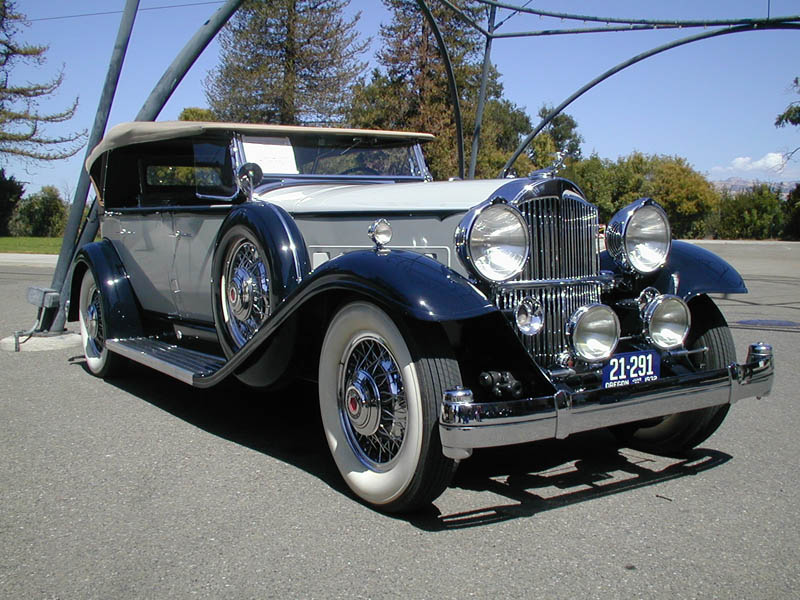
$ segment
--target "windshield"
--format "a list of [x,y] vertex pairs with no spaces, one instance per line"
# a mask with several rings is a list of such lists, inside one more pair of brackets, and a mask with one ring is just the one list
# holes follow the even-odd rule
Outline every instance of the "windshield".
[[258,164],[265,175],[270,174],[320,176],[402,177],[423,178],[426,172],[414,140],[385,139],[377,137],[325,136],[267,137],[242,136],[242,143],[246,161]]

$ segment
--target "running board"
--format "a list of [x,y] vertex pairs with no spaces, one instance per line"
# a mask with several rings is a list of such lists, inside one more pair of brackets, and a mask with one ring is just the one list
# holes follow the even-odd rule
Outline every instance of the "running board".
[[201,381],[213,375],[226,364],[226,360],[221,357],[192,350],[152,338],[131,338],[106,340],[106,346],[108,350],[163,373],[195,387]]

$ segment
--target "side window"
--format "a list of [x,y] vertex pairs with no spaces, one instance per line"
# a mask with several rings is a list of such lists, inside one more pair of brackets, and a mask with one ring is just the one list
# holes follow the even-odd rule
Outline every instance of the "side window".
[[105,203],[107,208],[174,206],[202,205],[230,200],[237,192],[229,143],[228,139],[178,139],[151,143],[139,144],[112,151],[108,158],[105,182]]

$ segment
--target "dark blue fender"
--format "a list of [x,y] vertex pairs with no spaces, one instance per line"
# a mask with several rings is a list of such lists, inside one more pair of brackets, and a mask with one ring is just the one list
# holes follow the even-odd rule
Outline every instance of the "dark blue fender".
[[480,316],[498,310],[486,296],[462,276],[437,261],[418,253],[402,250],[362,250],[348,253],[324,263],[311,274],[308,281],[298,293],[314,295],[330,290],[347,290],[366,296],[406,316],[425,321],[452,321]]
[[[673,241],[668,263],[646,284],[653,286],[663,293],[675,294],[687,301],[700,294],[713,293],[747,293],[747,289],[741,275],[726,261],[704,248],[683,241]],[[618,268],[606,251],[601,256],[601,268],[617,272]]]
[[108,240],[85,244],[79,251],[74,259],[71,271],[71,278],[69,320],[74,321],[78,319],[80,286],[86,269],[91,269],[101,293],[107,330],[106,335],[107,339],[134,337],[144,335],[140,315],[140,308],[128,276],[117,252]]

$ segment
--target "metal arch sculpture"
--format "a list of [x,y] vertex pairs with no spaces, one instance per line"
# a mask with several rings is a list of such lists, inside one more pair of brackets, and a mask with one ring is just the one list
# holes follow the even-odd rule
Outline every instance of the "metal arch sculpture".
[[[544,11],[521,5],[493,0],[473,0],[488,8],[488,26],[483,27],[450,0],[434,0],[451,11],[466,24],[484,36],[485,42],[483,69],[474,129],[468,178],[474,178],[481,127],[486,98],[486,87],[493,40],[499,39],[572,34],[715,27],[719,28],[662,45],[640,54],[608,70],[579,89],[546,116],[519,146],[502,170],[500,176],[505,176],[515,161],[537,134],[568,105],[587,91],[618,72],[642,60],[671,49],[697,41],[728,34],[759,30],[800,29],[800,19],[798,15],[760,19],[716,20],[671,20],[629,19]],[[459,162],[459,176],[465,177],[463,128],[457,87],[447,49],[429,4],[430,0],[416,0],[433,30],[446,69],[456,125]],[[497,33],[499,28],[517,14],[527,14],[567,21],[578,21],[586,23],[606,23],[602,26]],[[512,11],[500,23],[496,23],[498,9]]]

